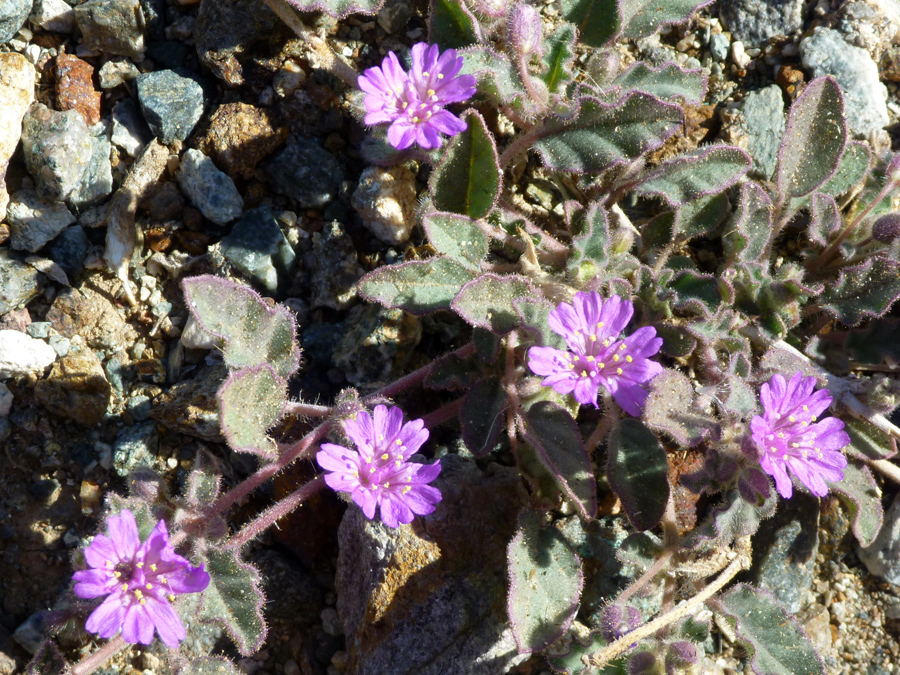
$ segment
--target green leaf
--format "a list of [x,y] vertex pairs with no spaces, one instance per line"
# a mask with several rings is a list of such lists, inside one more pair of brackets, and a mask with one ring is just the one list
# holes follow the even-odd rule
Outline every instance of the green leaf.
[[703,102],[707,86],[707,78],[703,70],[684,69],[673,63],[665,63],[656,70],[643,62],[637,62],[627,71],[614,80],[613,85],[619,87],[623,93],[634,91],[641,91],[665,100],[679,99],[688,104],[699,104]]
[[729,283],[715,275],[698,273],[692,270],[685,270],[675,275],[667,286],[677,294],[672,302],[675,309],[683,311],[690,311],[702,316],[711,318],[723,304],[731,305],[734,298],[734,292]]
[[664,0],[620,0],[620,10],[622,17],[622,37],[635,39],[652,35],[667,25],[683,23],[688,20],[695,11],[707,5],[711,4],[712,0]]
[[187,486],[184,496],[191,505],[209,505],[219,496],[221,477],[215,469],[214,461],[205,449],[199,453],[194,463],[194,467],[188,477]]
[[217,392],[222,430],[229,445],[233,450],[273,458],[276,454],[276,443],[266,434],[281,418],[287,393],[286,383],[267,363],[256,367],[243,369],[232,374]]
[[839,86],[832,76],[817,78],[810,82],[791,107],[785,133],[779,152],[779,159],[776,173],[778,189],[783,197],[800,197],[809,194],[833,176],[837,169],[847,141],[847,130],[844,114],[843,97]]
[[459,55],[465,59],[460,74],[470,74],[476,77],[478,92],[489,99],[493,104],[501,106],[509,106],[520,112],[530,111],[533,106],[515,67],[506,56],[487,47],[470,47],[460,51]]
[[563,350],[567,349],[565,339],[550,329],[547,322],[549,313],[554,307],[541,298],[533,298],[525,297],[514,301],[515,310],[519,314],[522,324],[528,331],[536,336],[538,345],[550,347]]
[[250,565],[242,561],[236,551],[210,549],[204,553],[206,570],[210,577],[210,583],[203,595],[197,618],[203,621],[218,623],[228,632],[242,655],[251,656],[263,645],[267,631],[262,611],[264,600],[258,572]]
[[301,12],[307,13],[316,12],[322,12],[339,19],[353,13],[358,13],[364,15],[375,15],[382,7],[384,0],[286,0],[292,7]]
[[774,513],[777,501],[774,491],[768,500],[761,506],[751,505],[742,498],[737,489],[732,489],[725,495],[723,503],[713,509],[707,519],[684,537],[684,547],[706,550],[729,545],[737,538],[754,534],[758,529],[761,521]]
[[435,362],[424,383],[427,388],[457,391],[467,390],[480,374],[480,370],[472,358],[462,359],[452,353]]
[[847,326],[853,326],[870,317],[879,317],[887,312],[900,295],[900,263],[885,258],[875,257],[867,260],[859,265],[842,269],[837,282],[830,284],[821,297],[821,306]]
[[457,261],[464,266],[477,272],[480,271],[480,264],[487,254],[488,250],[488,240],[484,233],[472,219],[452,213],[430,213],[423,218],[423,226],[430,242],[437,251]]
[[759,185],[750,181],[743,183],[739,208],[732,226],[723,234],[721,239],[726,256],[731,260],[753,261],[759,260],[764,253],[772,237],[772,202]]
[[640,92],[633,92],[617,103],[603,103],[595,98],[585,97],[578,100],[579,108],[572,118],[550,118],[540,130],[535,132],[538,137],[533,147],[538,151],[547,167],[553,169],[581,173],[602,171],[616,164],[630,162],[658,147],[682,126],[683,114],[680,107]]
[[442,211],[461,214],[476,219],[484,217],[492,210],[499,195],[501,174],[495,143],[480,114],[471,109],[461,116],[468,123],[467,130],[453,137],[444,152],[442,158],[432,173],[429,183],[429,188],[435,207]]
[[431,5],[429,28],[429,43],[440,45],[442,50],[450,48],[457,49],[471,45],[480,41],[480,29],[474,16],[468,9],[464,3],[457,0],[432,0]]
[[499,334],[507,333],[519,325],[519,317],[512,302],[518,298],[534,295],[536,291],[526,278],[513,275],[502,276],[493,274],[485,274],[467,283],[451,303],[451,308],[471,325],[484,328]]
[[561,0],[561,11],[566,20],[576,25],[579,32],[579,41],[587,46],[598,48],[603,46],[616,35],[621,24],[617,0]]
[[672,207],[682,206],[699,198],[721,192],[733,185],[748,171],[752,163],[750,157],[740,149],[727,146],[705,146],[697,150],[677,157],[661,164],[644,176],[634,190],[635,194],[661,197]]
[[643,418],[649,428],[670,435],[679,445],[693,447],[709,438],[718,439],[722,430],[713,418],[693,410],[694,392],[689,380],[686,376],[677,371],[667,369],[655,377],[648,385],[649,393],[644,406]]
[[596,276],[607,267],[610,259],[609,249],[611,244],[606,214],[604,209],[595,201],[589,207],[582,217],[576,219],[572,228],[576,235],[573,240],[570,254],[567,264],[567,273],[576,280],[585,283]]
[[819,188],[819,192],[836,197],[842,196],[854,187],[863,181],[868,173],[871,160],[871,152],[867,144],[859,141],[849,141],[846,146],[839,163],[837,171]]
[[240,673],[232,663],[223,657],[203,657],[194,660],[187,664],[183,669],[178,671],[178,675],[240,675]]
[[244,286],[213,276],[200,276],[184,279],[182,283],[188,308],[204,330],[225,341],[223,353],[225,363],[232,369],[256,366],[265,363],[270,364],[279,376],[286,379],[296,371],[299,365],[300,351],[296,341],[296,323],[292,313],[282,305],[269,306],[256,292]]
[[70,666],[52,639],[49,639],[42,643],[34,657],[28,664],[25,671],[25,675],[68,675],[72,672]]
[[547,659],[554,671],[568,675],[628,675],[627,660],[624,656],[612,661],[599,671],[584,665],[584,657],[592,655],[601,650],[608,643],[603,639],[600,629],[590,632],[585,645],[578,639],[572,639],[567,653],[556,655],[548,655]]
[[[853,522],[852,529],[861,546],[865,547],[873,543],[882,527],[884,514],[881,498],[881,492],[868,467],[860,461],[851,457],[844,471],[844,480],[835,482],[826,481],[830,488],[838,497],[847,509]],[[855,438],[851,433],[851,439]]]
[[541,78],[547,86],[548,91],[553,93],[572,80],[574,73],[573,69],[576,29],[572,24],[563,23],[550,35],[543,40],[546,52],[542,58],[544,69]]
[[450,303],[464,285],[476,277],[473,272],[451,258],[437,257],[422,261],[413,261],[379,268],[365,275],[358,283],[359,294],[367,300],[377,302],[389,308],[400,308],[413,314],[421,315],[450,307]]
[[746,650],[752,671],[757,675],[824,675],[825,671],[823,662],[811,645],[808,638],[796,621],[768,592],[756,589],[746,584],[739,584],[725,594],[717,603],[721,611],[727,615],[734,627],[737,640]]
[[526,427],[525,435],[530,444],[537,449],[544,464],[554,476],[561,489],[578,509],[582,517],[589,519],[595,517],[597,512],[596,481],[592,471],[590,454],[585,448],[576,422],[565,409],[550,401],[538,401],[524,415]]
[[584,581],[580,558],[556,528],[544,522],[544,514],[539,511],[524,511],[519,517],[519,529],[508,547],[508,557],[510,584],[508,610],[514,636],[520,653],[529,653],[541,650],[563,635],[573,620],[577,610]]
[[490,377],[481,380],[473,385],[463,399],[459,415],[462,439],[470,452],[477,457],[484,457],[492,451],[505,425],[505,417],[503,413],[508,405],[507,396],[499,377]]
[[677,241],[685,242],[689,240],[706,234],[716,229],[732,211],[726,192],[713,195],[701,197],[678,208],[673,227],[673,235]]
[[654,434],[637,419],[625,418],[614,428],[609,440],[607,475],[611,487],[620,500],[631,524],[639,531],[651,529],[661,520],[669,495],[666,453]]

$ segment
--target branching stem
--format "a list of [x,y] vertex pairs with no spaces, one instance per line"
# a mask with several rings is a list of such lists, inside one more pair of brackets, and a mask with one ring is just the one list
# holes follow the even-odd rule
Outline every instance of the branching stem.
[[105,643],[104,645],[71,668],[71,675],[87,675],[93,672],[119,651],[128,645],[120,635]]

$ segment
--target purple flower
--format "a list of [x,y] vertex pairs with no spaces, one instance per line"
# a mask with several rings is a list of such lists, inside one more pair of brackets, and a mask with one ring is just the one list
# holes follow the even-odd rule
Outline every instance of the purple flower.
[[344,428],[357,447],[357,452],[337,445],[324,443],[316,456],[318,463],[329,472],[325,476],[326,483],[336,491],[349,492],[353,501],[361,507],[367,518],[374,518],[376,506],[380,506],[382,522],[391,527],[411,522],[416,514],[425,515],[433,512],[441,497],[440,491],[429,485],[440,473],[440,461],[427,465],[408,462],[410,458],[430,436],[421,419],[403,424],[403,413],[400,408],[377,405],[374,411],[374,418],[364,411],[357,413],[356,418],[344,421]]
[[411,48],[412,67],[409,73],[404,71],[395,53],[389,53],[380,66],[367,69],[358,79],[358,85],[365,94],[364,103],[367,111],[365,124],[389,123],[388,140],[395,148],[403,150],[415,143],[426,149],[439,148],[442,143],[441,133],[451,136],[466,130],[466,124],[453,114],[442,108],[448,104],[466,100],[475,93],[476,79],[471,75],[458,75],[464,61],[452,48],[441,53],[438,46],[419,42]]
[[546,376],[542,384],[561,394],[573,393],[581,405],[597,405],[599,386],[604,387],[613,397],[620,407],[633,416],[639,416],[647,395],[644,385],[662,371],[662,365],[648,359],[659,351],[663,341],[652,327],[642,327],[626,338],[619,340],[619,335],[633,316],[633,304],[614,295],[605,301],[595,292],[580,292],[575,294],[573,304],[563,303],[549,313],[548,325],[556,333],[565,338],[568,347],[566,351],[548,347],[533,347],[528,350],[529,366],[534,373]]
[[118,516],[112,515],[106,520],[109,536],[97,535],[83,553],[90,569],[74,573],[74,593],[81,598],[107,597],[88,617],[85,629],[104,638],[111,638],[121,630],[125,642],[151,644],[155,630],[164,644],[173,649],[186,637],[185,627],[171,605],[177,594],[201,592],[209,585],[210,577],[202,567],[194,567],[170,546],[165,521],[159,521],[145,542],[141,543],[134,514],[124,508]]
[[774,477],[777,491],[785,498],[792,497],[793,487],[788,471],[816,496],[823,497],[828,491],[826,480],[834,482],[844,479],[843,469],[848,463],[841,450],[851,442],[841,420],[829,416],[815,423],[815,418],[829,407],[833,399],[827,390],[814,391],[817,378],[811,377],[804,378],[801,372],[796,372],[788,383],[782,375],[777,374],[761,386],[760,397],[764,412],[762,416],[755,416],[751,421],[751,435],[753,448],[749,448],[750,453],[755,452],[763,470]]

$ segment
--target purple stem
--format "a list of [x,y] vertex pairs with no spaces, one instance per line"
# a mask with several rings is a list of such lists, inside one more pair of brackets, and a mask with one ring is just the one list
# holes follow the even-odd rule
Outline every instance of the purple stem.
[[97,650],[76,664],[71,669],[71,675],[87,675],[93,672],[119,651],[127,645],[127,644],[120,634],[109,641]]
[[[363,398],[363,402],[367,404],[382,398],[389,398],[425,380],[435,366],[435,362],[432,362],[373,393]],[[461,359],[466,357],[474,353],[475,349],[474,343],[470,342],[451,353]]]
[[285,404],[284,411],[285,415],[291,415],[297,417],[327,417],[331,412],[331,407],[305,403],[299,402],[289,402]]
[[457,417],[464,398],[459,398],[422,417],[423,422],[426,429],[430,429],[444,423]]

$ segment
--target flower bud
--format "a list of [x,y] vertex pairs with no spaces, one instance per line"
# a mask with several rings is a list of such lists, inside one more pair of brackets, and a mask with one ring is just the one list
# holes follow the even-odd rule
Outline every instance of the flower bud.
[[541,20],[538,11],[532,6],[525,4],[517,4],[512,12],[509,30],[509,39],[518,54],[524,57],[540,50],[542,33]]
[[880,217],[874,223],[872,229],[872,237],[877,241],[886,244],[892,244],[900,235],[900,213],[894,212]]
[[497,18],[505,16],[507,9],[507,0],[472,0],[471,5],[472,9],[477,13],[488,17]]
[[679,641],[669,644],[665,658],[665,668],[667,674],[683,671],[697,663],[698,657],[697,649],[694,643],[687,641]]
[[660,675],[662,671],[654,654],[648,651],[644,651],[633,655],[629,658],[628,665],[628,671],[629,675]]
[[607,642],[611,642],[638,628],[641,624],[641,618],[640,613],[636,608],[629,606],[622,607],[621,605],[611,604],[604,609],[602,613],[600,622],[602,635]]

